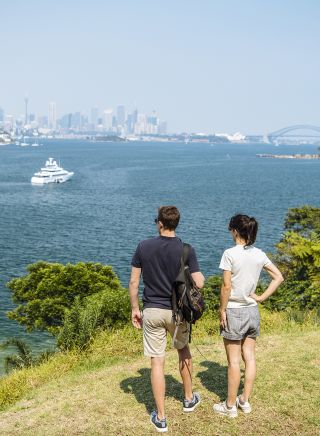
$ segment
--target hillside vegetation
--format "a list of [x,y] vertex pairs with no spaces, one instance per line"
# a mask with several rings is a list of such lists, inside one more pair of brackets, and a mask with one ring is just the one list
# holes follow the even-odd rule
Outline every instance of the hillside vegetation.
[[[141,333],[128,326],[111,333],[101,332],[86,352],[79,353],[74,351],[57,354],[41,365],[14,372],[0,381],[0,394],[1,414],[0,435],[104,435],[108,434],[129,435],[146,435],[154,432],[148,421],[148,415],[154,406],[150,383],[149,359],[142,357],[142,342]],[[234,421],[215,415],[212,410],[213,403],[226,397],[226,359],[221,339],[217,334],[217,321],[208,316],[195,327],[192,349],[194,357],[194,388],[202,394],[202,403],[194,414],[187,415],[182,412],[182,387],[177,367],[177,359],[175,350],[168,350],[166,369],[167,377],[167,410],[170,434],[180,435],[265,434],[288,434],[311,435],[320,434],[319,406],[320,402],[320,362],[319,358],[320,340],[320,330],[315,324],[316,318],[311,317],[300,323],[290,320],[282,314],[272,314],[262,310],[263,333],[258,342],[257,356],[258,376],[252,400],[253,414],[246,416],[242,414]]]
[[[27,275],[10,280],[8,284],[16,307],[8,313],[9,318],[23,325],[27,331],[44,330],[54,336],[57,347],[55,351],[35,357],[27,346],[18,338],[9,338],[1,346],[15,345],[17,354],[7,355],[5,362],[9,375],[0,379],[0,435],[104,435],[108,434],[129,435],[145,435],[153,432],[147,417],[154,406],[150,383],[149,360],[142,357],[142,334],[130,325],[130,304],[127,290],[123,288],[112,267],[96,263],[60,264],[41,261],[27,267]],[[285,231],[273,257],[285,277],[284,285],[261,307],[262,323],[262,337],[258,342],[258,378],[251,401],[255,410],[248,416],[241,415],[233,422],[212,414],[212,404],[226,397],[226,359],[221,339],[218,335],[219,328],[217,313],[221,280],[219,276],[209,277],[203,289],[207,309],[204,316],[195,326],[192,347],[194,358],[194,388],[202,394],[203,402],[193,415],[182,414],[182,388],[178,372],[176,352],[168,349],[167,368],[167,411],[170,433],[178,435],[267,434],[320,435],[319,411],[320,349],[319,309],[320,303],[320,209],[308,206],[289,210],[284,225]],[[266,285],[262,280],[256,292],[261,292]]]

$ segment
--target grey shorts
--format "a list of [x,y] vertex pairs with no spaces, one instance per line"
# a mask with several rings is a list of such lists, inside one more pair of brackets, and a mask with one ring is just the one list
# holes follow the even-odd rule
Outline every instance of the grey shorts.
[[226,308],[227,322],[227,327],[221,330],[220,334],[225,338],[229,340],[241,340],[247,337],[251,338],[255,338],[260,335],[260,317],[259,312],[257,304],[256,306],[243,307],[237,308]]

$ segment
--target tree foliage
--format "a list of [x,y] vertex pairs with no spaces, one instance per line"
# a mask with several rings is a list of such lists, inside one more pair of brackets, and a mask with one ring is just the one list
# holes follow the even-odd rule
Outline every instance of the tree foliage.
[[75,348],[82,349],[87,347],[99,330],[107,328],[117,328],[127,323],[130,318],[131,310],[129,296],[127,290],[112,290],[102,291],[85,298],[81,301],[78,296],[70,310],[67,311],[63,325],[58,338],[58,346],[62,349],[71,349]]
[[309,206],[304,206],[302,207],[289,209],[288,213],[285,220],[285,229],[288,231],[293,231],[297,233],[301,234],[306,237],[310,237],[313,233],[316,235],[320,236],[320,208]]
[[20,369],[32,366],[34,362],[34,358],[33,358],[31,349],[25,342],[18,338],[10,338],[2,343],[0,346],[1,349],[5,349],[10,347],[14,347],[16,349],[16,353],[5,357],[4,361],[5,363],[5,367],[6,373],[13,369]]
[[220,292],[222,281],[220,276],[214,275],[216,276],[210,276],[206,281],[204,286],[201,290],[202,293],[204,298],[206,307],[206,311],[214,312],[218,310],[220,305]]
[[281,241],[276,245],[277,251],[274,257],[275,262],[285,277],[285,282],[277,292],[270,299],[268,306],[272,308],[281,309],[288,307],[300,309],[309,309],[318,308],[320,304],[320,209],[308,206],[304,206],[300,208],[290,209],[285,220],[285,227],[287,231],[283,236]]
[[46,330],[55,335],[59,333],[59,328],[62,326],[66,311],[71,308],[76,298],[81,302],[84,297],[104,291],[117,292],[122,289],[120,282],[110,266],[105,266],[98,263],[85,263],[69,264],[65,265],[57,263],[51,263],[42,261],[27,266],[28,274],[22,277],[11,280],[7,285],[12,292],[13,300],[18,306],[8,313],[8,317],[17,321],[24,326],[29,331],[36,330]]

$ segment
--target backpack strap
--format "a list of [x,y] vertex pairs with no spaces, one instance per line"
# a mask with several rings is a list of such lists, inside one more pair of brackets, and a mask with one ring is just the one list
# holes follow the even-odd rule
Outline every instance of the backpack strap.
[[188,264],[188,260],[191,246],[187,243],[183,243],[183,244],[182,261],[184,265],[184,266]]
[[[183,249],[181,257],[181,265],[184,269],[187,264],[188,264],[188,260],[190,251],[190,244],[186,243],[183,243]],[[172,340],[172,345],[173,347],[176,340],[178,329],[181,323],[181,320],[179,315],[178,312],[177,313],[173,313],[173,318],[175,322],[176,325],[174,333]],[[173,294],[173,304],[177,310],[177,300],[175,292]],[[189,325],[189,342],[191,342],[191,331],[192,327],[190,323]]]

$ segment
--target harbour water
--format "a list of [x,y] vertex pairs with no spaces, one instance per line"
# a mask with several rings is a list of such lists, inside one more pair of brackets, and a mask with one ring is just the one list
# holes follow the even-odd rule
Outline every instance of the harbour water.
[[[178,235],[195,246],[202,269],[206,276],[218,272],[218,262],[223,250],[231,244],[227,228],[229,217],[238,211],[256,216],[260,224],[257,246],[271,252],[282,234],[284,218],[288,208],[308,204],[319,206],[320,160],[276,159],[257,159],[256,153],[274,154],[317,153],[317,147],[310,145],[292,146],[284,145],[277,147],[261,144],[147,143],[94,143],[86,141],[62,141],[52,140],[37,148],[9,145],[0,147],[0,325],[1,339],[14,336],[25,337],[36,351],[52,344],[50,337],[42,333],[26,334],[16,322],[8,320],[4,314],[12,307],[10,292],[5,285],[8,280],[24,273],[26,265],[41,259],[54,262],[94,261],[112,265],[126,287],[129,277],[131,256],[139,240],[155,234],[154,217],[160,204],[176,204],[182,215]],[[29,179],[45,162],[50,155],[58,160],[65,169],[76,172],[73,179],[67,183],[42,186],[32,186]]]

